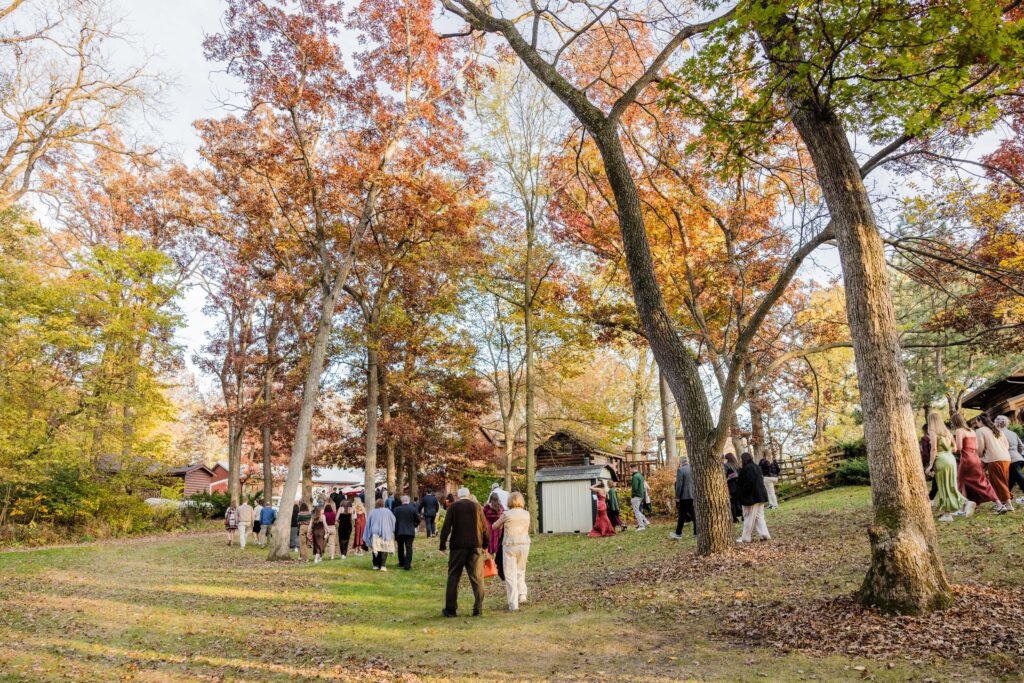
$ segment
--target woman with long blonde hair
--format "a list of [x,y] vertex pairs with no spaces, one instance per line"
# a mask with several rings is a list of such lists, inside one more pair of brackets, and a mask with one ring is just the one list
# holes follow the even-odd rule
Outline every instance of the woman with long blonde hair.
[[354,519],[353,541],[354,554],[357,556],[362,556],[367,547],[364,542],[363,538],[366,525],[367,516],[365,507],[363,503],[360,499],[356,498],[353,502],[353,511],[352,515]]
[[954,437],[937,412],[931,411],[927,417],[927,423],[930,446],[929,461],[925,472],[934,472],[936,488],[936,494],[932,504],[939,517],[940,522],[953,522],[953,514],[959,512],[968,500],[959,493],[956,480],[957,463],[953,455]]

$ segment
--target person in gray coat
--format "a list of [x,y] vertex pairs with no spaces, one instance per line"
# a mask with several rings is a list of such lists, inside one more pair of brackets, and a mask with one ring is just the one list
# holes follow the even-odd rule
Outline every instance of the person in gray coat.
[[684,525],[688,521],[693,522],[693,532],[696,536],[697,530],[693,499],[693,489],[691,467],[686,456],[682,456],[676,473],[675,486],[675,496],[678,514],[676,531],[669,536],[674,539],[681,539]]

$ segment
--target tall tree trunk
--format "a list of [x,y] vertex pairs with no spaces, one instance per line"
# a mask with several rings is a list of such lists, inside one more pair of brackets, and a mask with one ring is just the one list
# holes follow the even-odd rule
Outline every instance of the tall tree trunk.
[[404,442],[399,442],[396,452],[395,458],[396,474],[396,492],[400,492],[407,486],[406,477],[406,467],[405,462],[406,458],[405,453],[407,449],[403,447]]
[[307,448],[307,454],[305,462],[303,463],[302,494],[302,499],[308,506],[312,507],[313,497],[313,466],[312,461],[313,441],[311,439]]
[[666,457],[666,466],[669,471],[675,471],[678,467],[678,453],[676,439],[676,430],[673,404],[669,388],[663,372],[659,368],[658,372],[659,380],[659,391],[663,434]]
[[230,415],[228,421],[229,440],[228,459],[228,490],[232,506],[237,507],[240,503],[240,473],[243,430],[240,419],[235,415]]
[[654,267],[637,188],[632,176],[615,125],[592,130],[615,198],[621,233],[637,311],[658,366],[663,370],[681,415],[684,435],[694,478],[694,501],[698,527],[697,552],[704,555],[723,552],[733,547],[734,542],[728,490],[718,454],[727,435],[725,427],[716,430],[696,360],[678,336],[664,306]]
[[418,469],[417,455],[415,451],[410,451],[406,458],[406,464],[408,469],[409,495],[412,498],[418,498],[419,494],[417,473]]
[[504,472],[504,490],[508,491],[512,491],[512,476],[515,442],[515,434],[511,432],[511,420],[504,416],[502,420],[504,437],[503,444]]
[[385,446],[387,481],[388,491],[399,493],[401,489],[397,488],[395,450],[395,441],[389,430],[389,426],[391,419],[391,413],[387,382],[383,368],[378,368],[378,374],[380,378],[380,400],[381,420],[385,436]]
[[854,347],[871,479],[874,521],[868,532],[871,544],[871,564],[859,594],[862,601],[889,611],[918,613],[950,605],[953,597],[937,552],[935,529],[917,449],[913,410],[903,366],[883,246],[860,170],[841,122],[826,105],[816,104],[799,94],[803,84],[792,83],[786,97],[790,113],[811,157],[833,222],[844,277],[848,319]]
[[530,515],[530,532],[537,533],[539,510],[537,496],[534,415],[534,348],[533,309],[532,264],[536,227],[531,216],[527,216],[527,234],[524,275],[524,299],[523,303],[524,321],[524,339],[526,347],[525,370],[525,378],[526,474],[526,490],[527,508]]
[[273,535],[268,554],[268,560],[290,560],[289,543],[292,506],[303,475],[303,467],[311,439],[313,414],[319,397],[319,384],[323,372],[336,303],[351,266],[350,258],[337,275],[329,291],[324,293],[317,329],[310,355],[310,360],[303,386],[302,401],[296,425],[287,476],[283,487],[278,517],[274,525]]
[[378,387],[378,353],[375,339],[372,339],[366,348],[367,362],[367,400],[365,446],[364,483],[368,505],[372,508],[376,482],[377,463],[378,419],[378,406],[379,402]]
[[263,484],[263,505],[270,505],[273,498],[273,450],[271,420],[273,409],[273,384],[276,367],[277,341],[279,332],[278,309],[275,302],[272,309],[267,338],[267,365],[263,380],[264,419],[261,428]]

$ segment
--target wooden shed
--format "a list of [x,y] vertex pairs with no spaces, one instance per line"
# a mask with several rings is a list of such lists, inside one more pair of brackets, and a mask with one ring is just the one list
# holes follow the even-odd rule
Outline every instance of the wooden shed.
[[214,480],[215,474],[210,468],[202,464],[196,463],[191,465],[174,468],[168,471],[167,475],[171,477],[180,478],[184,479],[184,497],[188,498],[197,493],[206,493],[210,492],[211,484]]
[[539,512],[538,525],[540,533],[588,533],[593,527],[597,512],[597,497],[589,488],[601,481],[616,481],[617,477],[614,469],[607,464],[558,467],[548,467],[538,470],[536,474]]
[[536,448],[536,466],[538,470],[550,467],[562,467],[608,465],[619,478],[623,473],[624,455],[609,444],[597,437],[563,427],[555,432]]

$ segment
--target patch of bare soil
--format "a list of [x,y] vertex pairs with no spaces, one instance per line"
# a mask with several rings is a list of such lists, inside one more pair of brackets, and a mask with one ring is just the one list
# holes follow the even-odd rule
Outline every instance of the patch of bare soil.
[[860,605],[850,596],[801,602],[745,603],[734,605],[720,634],[735,641],[749,643],[751,634],[758,634],[758,643],[772,646],[782,651],[800,651],[815,655],[839,655],[880,659],[928,660],[934,658],[974,660],[992,658],[1004,665],[1020,667],[1017,663],[1024,654],[1024,609],[1019,596],[1009,591],[985,585],[954,585],[955,601],[950,609],[921,616],[893,616]]

